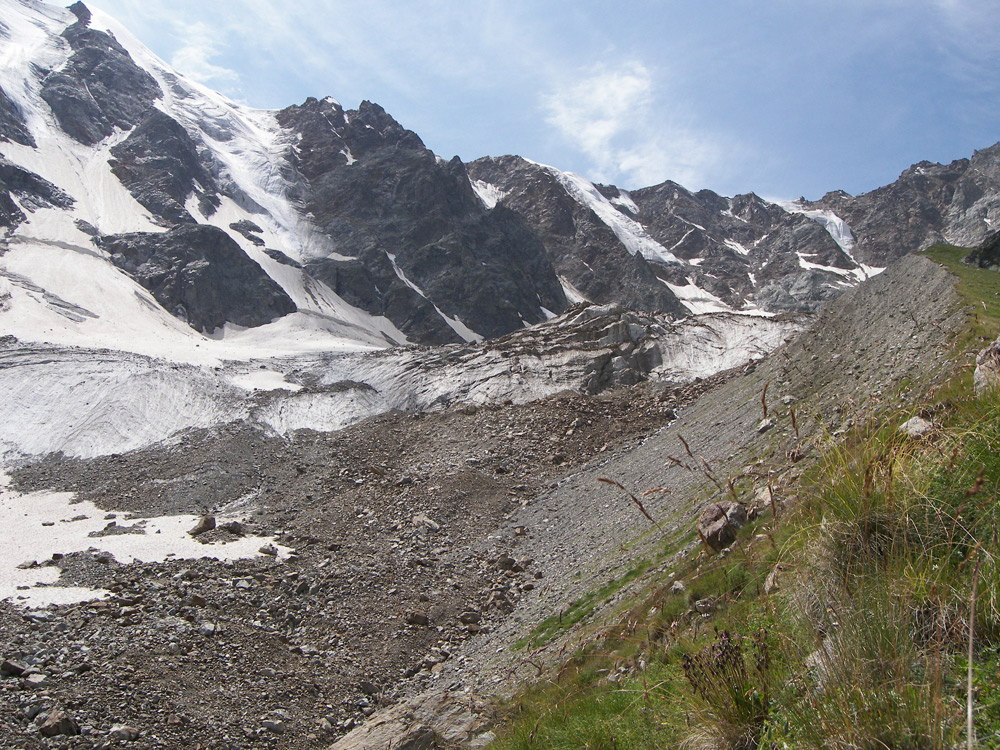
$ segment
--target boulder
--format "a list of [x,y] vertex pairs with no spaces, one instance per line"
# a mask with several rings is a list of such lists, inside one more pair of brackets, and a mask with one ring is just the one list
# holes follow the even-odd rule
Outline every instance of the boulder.
[[75,736],[80,734],[80,730],[79,726],[75,720],[63,711],[59,710],[51,711],[39,728],[40,733],[45,737],[68,736]]
[[210,515],[205,515],[199,518],[196,524],[188,533],[192,536],[197,536],[212,530],[216,529],[216,520],[214,516]]
[[486,724],[483,716],[487,710],[486,704],[473,694],[431,690],[377,712],[361,726],[356,728],[331,746],[330,750],[384,750],[387,746],[397,750],[423,750],[434,747],[467,746],[485,730]]
[[1000,335],[996,340],[980,352],[977,357],[974,378],[975,394],[980,397],[989,391],[1000,387]]
[[697,523],[698,532],[706,544],[714,550],[719,551],[731,545],[735,539],[737,530],[746,524],[748,520],[747,508],[742,503],[726,500],[711,504],[702,511]]
[[923,437],[933,430],[933,424],[929,421],[919,416],[915,416],[900,426],[900,431],[904,432],[910,439],[918,439]]

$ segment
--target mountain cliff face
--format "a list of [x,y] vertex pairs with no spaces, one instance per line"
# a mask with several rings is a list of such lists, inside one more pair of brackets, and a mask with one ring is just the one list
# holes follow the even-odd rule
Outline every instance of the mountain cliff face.
[[457,338],[445,318],[457,319],[481,336],[494,337],[545,319],[543,309],[561,313],[567,301],[541,243],[516,215],[505,208],[486,209],[476,197],[463,164],[457,158],[445,163],[426,148],[415,133],[404,129],[379,106],[366,101],[355,111],[344,111],[337,102],[311,100],[279,112],[277,121],[299,139],[289,161],[302,179],[302,207],[337,250],[337,254],[306,259],[306,270],[352,304],[374,314],[385,314],[408,333],[415,332],[419,341],[438,344]]
[[[66,271],[82,257],[106,261],[97,271],[125,294],[151,292],[155,303],[198,332],[271,326],[338,341],[437,344],[494,338],[560,314],[572,303],[620,304],[677,318],[708,311],[778,312],[813,311],[902,255],[941,240],[975,245],[1000,218],[1000,143],[947,166],[923,163],[906,170],[896,183],[857,197],[834,191],[815,202],[771,203],[751,193],[730,198],[705,190],[694,193],[671,181],[629,192],[515,156],[443,160],[375,103],[348,110],[332,99],[312,99],[279,111],[251,110],[185,80],[112,20],[77,3],[67,10],[25,0],[0,0],[2,41],[17,48],[0,75],[0,250],[25,243],[63,251]],[[40,289],[56,281],[37,278]]]
[[904,254],[920,250],[940,241],[969,246],[982,242],[986,234],[1000,225],[1000,143],[978,151],[969,159],[959,159],[947,165],[923,162],[908,167],[894,183],[855,197],[840,191],[831,192],[818,201],[806,204],[810,208],[826,209],[835,212],[849,224],[857,240],[856,253],[863,262],[883,266]]

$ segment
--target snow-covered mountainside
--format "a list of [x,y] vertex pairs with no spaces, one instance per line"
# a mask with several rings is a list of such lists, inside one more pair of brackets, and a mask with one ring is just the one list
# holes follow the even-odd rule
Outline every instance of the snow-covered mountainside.
[[77,3],[67,10],[31,0],[0,0],[0,282],[4,330],[24,340],[105,345],[159,331],[168,339],[239,338],[244,329],[272,327],[283,348],[366,347],[411,343],[436,344],[494,338],[561,313],[571,303],[619,304],[678,317],[708,311],[773,312],[814,309],[898,257],[942,237],[978,241],[999,212],[996,146],[950,166],[916,165],[891,186],[857,198],[833,192],[819,202],[771,203],[751,194],[726,198],[706,190],[693,193],[672,182],[629,192],[517,157],[443,161],[375,103],[348,110],[332,99],[312,99],[280,111],[252,110],[186,79],[154,55],[114,20]]

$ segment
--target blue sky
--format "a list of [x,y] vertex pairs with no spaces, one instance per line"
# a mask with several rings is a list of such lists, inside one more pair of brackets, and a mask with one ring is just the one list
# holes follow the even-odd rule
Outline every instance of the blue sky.
[[367,98],[380,104],[438,154],[468,159],[512,153],[630,189],[671,179],[693,189],[706,187],[726,195],[752,191],[769,198],[817,197],[835,188],[858,194],[894,180],[904,168],[919,160],[949,162],[1000,140],[1000,0],[620,0],[616,3],[554,0],[362,0],[245,0],[241,2],[190,0],[84,0],[123,21],[152,50],[187,75],[252,106],[276,108],[329,94],[351,109]]

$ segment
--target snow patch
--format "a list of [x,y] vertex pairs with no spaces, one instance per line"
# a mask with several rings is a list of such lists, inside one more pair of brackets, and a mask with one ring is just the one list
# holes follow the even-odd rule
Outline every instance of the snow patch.
[[638,214],[639,208],[627,191],[619,189],[618,195],[610,200],[613,205],[622,207],[635,214]]
[[663,281],[664,283],[690,312],[695,315],[720,312],[733,312],[732,308],[717,297],[696,285],[692,277],[688,277],[688,285],[676,285]]
[[496,186],[485,181],[470,179],[471,186],[485,207],[488,209],[494,208],[499,201],[506,197],[507,193],[501,190]]
[[622,213],[589,181],[575,173],[563,172],[553,167],[531,162],[548,171],[557,179],[571,197],[582,205],[590,209],[608,226],[613,230],[616,236],[631,255],[641,254],[646,259],[668,264],[681,264],[680,259],[649,236],[640,223]]
[[[248,536],[226,543],[202,544],[187,533],[196,523],[199,517],[192,515],[140,518],[115,513],[112,524],[134,529],[136,533],[122,533],[104,536],[89,536],[109,526],[108,513],[89,502],[76,502],[74,493],[38,492],[23,494],[11,489],[8,475],[0,469],[0,525],[7,541],[0,549],[0,597],[22,606],[32,607],[79,602],[107,597],[110,591],[58,585],[59,569],[51,566],[26,567],[33,562],[50,560],[54,553],[65,554],[88,551],[110,553],[119,563],[144,562],[161,562],[171,559],[194,559],[205,557],[226,561],[256,557],[262,544],[273,544],[284,559],[291,550],[276,544],[273,537]],[[244,520],[238,517],[220,517],[219,521]]]
[[748,249],[740,243],[730,239],[725,240],[725,245],[732,249],[741,255],[745,256],[749,255]]
[[567,279],[561,275],[557,277],[562,287],[565,296],[570,304],[585,302],[591,302]]

